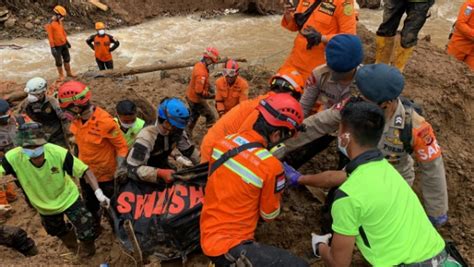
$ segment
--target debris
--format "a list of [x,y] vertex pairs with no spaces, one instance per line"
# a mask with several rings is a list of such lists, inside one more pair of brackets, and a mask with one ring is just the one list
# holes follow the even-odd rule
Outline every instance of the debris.
[[16,19],[15,19],[11,17],[5,21],[4,24],[5,28],[13,28],[16,22]]
[[94,5],[98,8],[102,10],[102,11],[106,11],[108,10],[108,6],[104,4],[97,0],[89,0],[90,3]]
[[33,29],[34,27],[34,25],[30,22],[28,22],[25,24],[25,28],[29,30]]

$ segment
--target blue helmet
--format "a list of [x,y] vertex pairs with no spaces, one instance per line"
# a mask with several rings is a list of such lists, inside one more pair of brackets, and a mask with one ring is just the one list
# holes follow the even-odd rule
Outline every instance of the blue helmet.
[[173,126],[180,129],[184,129],[188,122],[190,117],[190,113],[188,109],[183,101],[177,98],[165,98],[158,107],[157,112],[158,117],[162,119],[166,120]]

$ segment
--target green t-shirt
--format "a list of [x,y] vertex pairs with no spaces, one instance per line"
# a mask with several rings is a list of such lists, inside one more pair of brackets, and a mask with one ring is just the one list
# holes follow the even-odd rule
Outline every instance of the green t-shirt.
[[401,264],[415,263],[426,260],[439,254],[445,248],[445,242],[430,222],[418,198],[408,184],[386,159],[378,159],[364,162],[356,167],[336,192],[336,199],[331,209],[333,220],[332,228],[335,233],[350,236],[356,236],[356,245],[369,263],[374,266],[391,266]]
[[[133,127],[126,130],[128,131],[124,132],[122,130],[122,132],[126,140],[128,147],[131,148],[137,136],[140,131],[144,126],[145,125],[145,121],[139,118],[137,118],[135,123]],[[119,118],[114,118],[117,123],[119,124],[118,119]]]
[[0,169],[0,173],[4,175],[11,174],[17,178],[21,186],[32,205],[41,215],[49,215],[60,214],[70,207],[79,197],[79,191],[77,186],[71,178],[71,176],[81,178],[89,167],[72,155],[65,149],[59,146],[53,144],[47,143],[44,147],[45,162],[41,167],[37,167],[32,164],[29,157],[22,152],[22,147],[18,147],[11,150],[6,153],[5,158]]

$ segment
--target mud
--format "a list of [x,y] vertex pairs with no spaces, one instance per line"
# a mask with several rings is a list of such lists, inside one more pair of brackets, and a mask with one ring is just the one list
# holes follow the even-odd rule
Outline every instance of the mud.
[[[432,124],[442,148],[446,167],[450,203],[449,222],[439,230],[444,238],[456,241],[459,250],[472,266],[474,262],[474,217],[473,213],[474,183],[472,178],[474,174],[472,154],[474,128],[472,114],[474,114],[474,75],[462,64],[447,56],[443,51],[427,41],[421,40],[405,71],[406,83],[404,95],[408,96],[423,106],[425,116]],[[70,264],[97,265],[104,262],[119,266],[135,264],[132,260],[120,250],[120,246],[114,239],[109,227],[103,222],[106,229],[97,241],[97,254],[91,259],[76,259],[69,254],[56,238],[47,236],[42,227],[38,215],[33,211],[21,199],[12,204],[17,213],[6,223],[22,226],[34,239],[38,245],[40,254],[32,258],[27,258],[8,248],[0,247],[0,257],[5,265],[66,265]],[[117,79],[104,78],[82,79],[93,89],[93,99],[97,105],[101,106],[112,112],[117,101],[125,98],[140,99],[139,107],[144,117],[150,120],[154,119],[154,107],[164,96],[174,96],[183,97],[191,71],[190,68],[167,72],[161,72]],[[319,230],[319,213],[322,205],[304,188],[289,189],[285,194],[283,212],[275,222],[259,226],[256,236],[258,241],[285,248],[311,261],[313,266],[322,266],[322,262],[317,262],[311,256],[310,233]],[[254,96],[264,92],[272,71],[260,66],[242,65],[242,75],[249,79],[251,86],[250,95]],[[310,173],[335,168],[337,164],[334,145],[302,167],[303,172]],[[374,61],[374,35],[360,27],[359,32],[365,44],[366,52],[366,64]],[[207,266],[207,260],[201,253],[197,252],[190,256],[187,266]],[[203,123],[199,123],[195,130],[194,142],[199,143],[205,131]],[[356,251],[353,266],[368,266]],[[181,262],[172,262],[163,266],[180,266]],[[415,184],[415,190],[419,192],[419,185]],[[155,260],[154,265],[159,265]]]

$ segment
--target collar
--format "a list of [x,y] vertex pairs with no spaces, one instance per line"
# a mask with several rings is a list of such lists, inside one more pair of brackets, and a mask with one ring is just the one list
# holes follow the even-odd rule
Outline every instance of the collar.
[[374,161],[379,161],[383,159],[384,159],[384,157],[382,153],[379,149],[372,149],[374,150],[369,150],[361,154],[352,160],[347,164],[345,169],[348,175],[349,175],[356,169],[361,165]]
[[398,102],[397,107],[391,119],[390,120],[390,127],[396,128],[399,129],[403,129],[405,126],[405,108],[402,103],[400,99],[397,99]]

